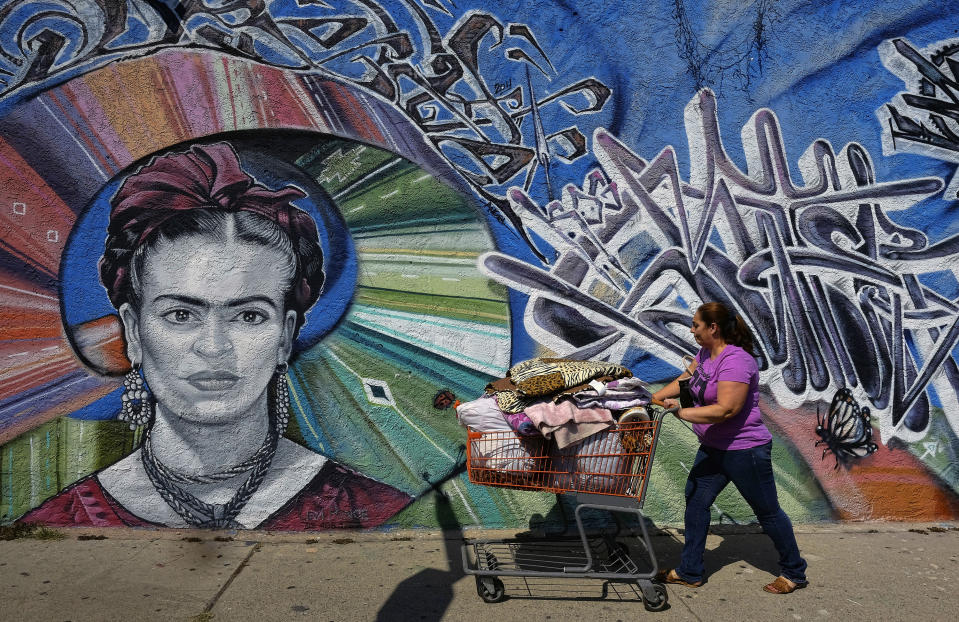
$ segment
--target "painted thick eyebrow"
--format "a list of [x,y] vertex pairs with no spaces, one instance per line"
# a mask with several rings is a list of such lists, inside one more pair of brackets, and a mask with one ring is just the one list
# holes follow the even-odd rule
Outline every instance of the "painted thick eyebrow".
[[245,305],[254,302],[260,302],[276,310],[277,306],[271,298],[263,295],[255,295],[229,301],[226,306],[229,308],[233,308]]
[[[209,308],[211,305],[205,300],[189,296],[174,294],[163,294],[155,298],[154,301],[170,300],[189,305],[202,308]],[[254,302],[259,302],[267,305],[272,309],[276,310],[277,306],[271,298],[263,295],[254,295],[238,299],[231,300],[226,303],[226,308],[236,308]]]
[[210,306],[207,302],[201,299],[188,296],[173,294],[163,294],[158,296],[154,300],[154,302],[169,300],[197,307],[206,308]]

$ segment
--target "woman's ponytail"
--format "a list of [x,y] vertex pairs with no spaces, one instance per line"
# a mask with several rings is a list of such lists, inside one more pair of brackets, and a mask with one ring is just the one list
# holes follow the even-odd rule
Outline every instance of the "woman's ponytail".
[[732,330],[727,342],[740,347],[749,354],[753,354],[753,338],[751,332],[742,317],[734,314],[731,320]]

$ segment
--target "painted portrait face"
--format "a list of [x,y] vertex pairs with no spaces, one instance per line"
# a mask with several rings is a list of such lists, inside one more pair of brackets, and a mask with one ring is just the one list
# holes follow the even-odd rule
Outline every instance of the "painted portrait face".
[[199,234],[159,243],[145,258],[139,285],[140,310],[124,303],[120,309],[131,360],[141,361],[144,376],[160,409],[198,423],[226,423],[244,417],[256,407],[265,407],[266,390],[277,365],[286,362],[290,353],[296,314],[283,308],[289,272],[288,260],[278,251],[264,246],[236,240],[219,241]]

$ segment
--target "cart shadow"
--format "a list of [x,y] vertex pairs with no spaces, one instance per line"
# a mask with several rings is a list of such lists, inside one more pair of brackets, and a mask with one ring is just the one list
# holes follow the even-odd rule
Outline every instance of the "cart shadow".
[[[536,574],[546,572],[563,572],[563,561],[574,567],[585,563],[579,536],[566,536],[561,539],[559,535],[542,538],[515,539],[509,546],[511,567],[518,571],[530,573],[523,577],[500,576],[505,592],[504,600],[523,600],[528,599],[558,601],[605,601],[612,600],[643,603],[642,592],[634,580],[611,580],[573,577],[565,578],[540,577]],[[608,558],[601,555],[597,557],[594,550],[593,564],[599,571],[615,572],[617,568],[605,568]],[[589,539],[595,542],[595,535]]]
[[438,481],[431,482],[429,472],[422,475],[431,488],[419,498],[430,494],[435,495],[436,520],[443,532],[443,542],[448,569],[427,568],[405,579],[399,583],[379,610],[376,618],[377,622],[390,622],[409,616],[428,622],[442,620],[454,597],[453,585],[465,576],[460,560],[460,545],[464,537],[462,526],[456,518],[449,499],[440,488],[441,484],[465,471],[465,465],[459,465]]
[[[706,579],[727,567],[736,567],[736,574],[753,572],[749,568],[768,573],[773,577],[779,574],[778,555],[770,539],[756,525],[742,526],[711,526],[710,534],[721,538],[719,545],[705,553]],[[637,586],[630,582],[602,582],[595,580],[555,579],[537,579],[533,577],[502,577],[507,599],[592,600],[616,599],[642,601],[642,595]],[[574,503],[558,494],[556,501],[545,515],[535,514],[531,517],[528,532],[517,534],[518,543],[514,554],[517,565],[535,571],[537,562],[536,542],[561,537],[572,537],[577,533],[573,515]],[[584,522],[592,526],[592,533],[608,533],[610,527],[618,527],[620,532],[616,540],[629,543],[632,550],[632,557],[644,571],[650,567],[649,557],[637,536],[642,533],[637,519],[630,517],[618,524],[611,520],[604,520],[600,511],[597,515],[584,517]],[[684,541],[681,531],[678,536],[673,530],[659,527],[647,517],[642,517],[650,537],[653,551],[659,570],[675,567],[679,562]]]
[[[761,572],[766,572],[775,577],[779,575],[778,554],[769,538],[756,523],[745,525],[711,525],[709,534],[723,539],[716,548],[706,551],[704,558],[706,571],[705,579],[728,566],[751,567]],[[569,495],[556,495],[556,500],[546,515],[534,514],[529,523],[530,531],[520,536],[539,537],[574,536],[577,532],[574,518],[575,502]],[[660,569],[672,568],[679,564],[684,541],[682,531],[677,536],[674,530],[657,526],[649,517],[643,516],[645,527],[651,538],[653,551]],[[597,510],[588,510],[584,514],[584,524],[594,531],[605,531],[618,527],[624,537],[628,537],[642,533],[637,517],[630,515],[616,515]]]
[[[528,530],[500,543],[510,569],[530,573],[525,576],[496,575],[503,584],[506,600],[591,601],[615,601],[643,603],[643,593],[634,579],[602,579],[591,577],[542,577],[543,572],[574,572],[563,568],[567,563],[573,567],[587,563],[575,519],[576,501],[571,496],[557,494],[554,504],[545,514],[532,514]],[[641,526],[636,515],[586,508],[581,516],[593,556],[593,567],[602,572],[625,572],[629,574],[653,574],[653,562],[643,544]],[[644,525],[651,538],[653,555],[659,558],[659,546],[675,536],[659,528],[648,517],[642,517]],[[630,559],[636,567],[624,569],[615,552],[608,547],[613,541],[627,545]],[[501,562],[494,555],[487,558],[487,564]],[[681,550],[681,543],[673,543],[675,551]],[[667,603],[662,610],[671,608]]]
[[[454,584],[467,577],[461,563],[461,545],[465,540],[463,529],[454,512],[449,499],[440,488],[441,484],[463,472],[463,467],[457,467],[434,483],[424,472],[429,488],[421,497],[435,495],[436,520],[444,533],[443,545],[447,563],[447,569],[427,568],[405,579],[398,584],[378,612],[376,621],[387,622],[412,613],[418,620],[438,621],[443,619],[454,598]],[[536,577],[504,577],[505,600],[596,601],[618,601],[642,603],[642,592],[634,581]],[[539,547],[543,542],[577,535],[574,517],[575,501],[558,494],[555,503],[545,514],[532,514],[528,532],[517,534],[513,558],[518,567],[535,571],[539,568]],[[748,564],[762,571],[778,574],[777,555],[768,537],[760,533],[726,534],[719,532],[722,539],[718,547],[706,552],[706,579],[727,566]],[[636,517],[628,516],[622,521],[613,520],[610,514],[600,510],[587,510],[582,517],[590,537],[617,532],[615,541],[628,543],[631,557],[644,572],[651,571],[651,563],[639,537],[642,530]],[[647,517],[642,517],[651,541],[651,548],[660,569],[673,567],[679,560],[683,544],[682,535],[677,536],[673,531],[658,527]]]

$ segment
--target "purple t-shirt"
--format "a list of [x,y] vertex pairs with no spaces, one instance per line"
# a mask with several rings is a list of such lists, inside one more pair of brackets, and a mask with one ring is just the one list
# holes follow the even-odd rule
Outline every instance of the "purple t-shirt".
[[747,397],[741,411],[726,421],[715,424],[693,424],[693,429],[702,444],[716,449],[744,449],[765,444],[773,438],[762,421],[759,406],[759,386],[758,369],[755,359],[740,347],[728,344],[715,359],[710,360],[710,352],[703,347],[696,356],[697,367],[690,381],[689,387],[695,406],[715,404],[717,399],[717,382],[722,381],[742,382],[749,385]]

